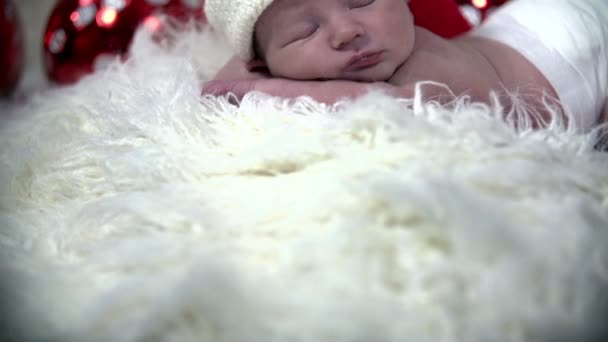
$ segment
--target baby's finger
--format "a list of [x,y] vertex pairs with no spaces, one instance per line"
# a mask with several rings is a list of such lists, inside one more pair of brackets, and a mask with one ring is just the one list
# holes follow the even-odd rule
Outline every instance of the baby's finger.
[[225,81],[213,80],[215,81],[210,81],[204,84],[202,92],[204,94],[219,96],[230,94],[234,94],[239,100],[247,93],[254,89],[251,81],[244,80],[234,81]]
[[202,94],[205,95],[210,95],[219,96],[223,95],[227,92],[226,81],[211,80],[203,84],[202,90]]

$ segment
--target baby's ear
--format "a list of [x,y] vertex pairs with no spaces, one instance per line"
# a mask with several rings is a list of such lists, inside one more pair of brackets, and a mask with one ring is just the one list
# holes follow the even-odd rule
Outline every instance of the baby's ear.
[[259,58],[255,58],[246,63],[246,67],[250,72],[254,71],[258,71],[260,69],[267,69],[267,65],[266,65],[265,61]]

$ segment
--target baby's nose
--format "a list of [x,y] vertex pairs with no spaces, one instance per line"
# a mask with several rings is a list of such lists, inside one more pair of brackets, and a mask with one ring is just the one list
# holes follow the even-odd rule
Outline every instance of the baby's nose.
[[354,43],[364,34],[364,30],[362,25],[348,16],[344,16],[340,18],[336,18],[332,28],[331,44],[334,49],[346,49],[350,47]]

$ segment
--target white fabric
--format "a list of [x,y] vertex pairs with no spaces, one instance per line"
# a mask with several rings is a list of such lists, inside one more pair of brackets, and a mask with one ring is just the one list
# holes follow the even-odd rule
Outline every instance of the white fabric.
[[263,12],[274,0],[205,0],[205,13],[210,25],[223,34],[227,41],[237,55],[246,60],[248,60],[254,57],[253,44],[253,38],[255,25],[259,17]]
[[527,58],[545,75],[556,91],[566,110],[571,111],[579,129],[588,130],[597,122],[608,93],[608,0],[514,0],[502,7],[490,16],[486,22],[472,33],[500,41],[516,49]]
[[99,342],[355,342],[480,342],[591,341],[588,335],[605,326],[602,298],[608,277],[608,154],[593,153],[591,135],[578,134],[558,124],[536,131],[518,130],[503,120],[503,112],[462,100],[445,107],[376,95],[333,109],[305,99],[292,103],[251,93],[238,108],[224,98],[200,97],[200,76],[215,74],[209,63],[223,55],[212,67],[218,68],[229,56],[212,41],[196,38],[191,42],[175,41],[169,54],[146,41],[133,44],[132,63],[114,65],[72,87],[56,88],[16,107],[13,122],[0,122],[0,341]]

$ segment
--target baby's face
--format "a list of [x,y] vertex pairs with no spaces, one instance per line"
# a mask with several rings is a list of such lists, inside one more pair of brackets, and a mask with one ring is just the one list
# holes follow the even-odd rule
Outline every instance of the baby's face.
[[368,82],[375,81],[387,81],[407,59],[411,53],[414,45],[414,28],[413,19],[406,0],[276,0],[262,15],[257,22],[255,30],[259,51],[273,76],[301,80],[324,79],[343,79]]

